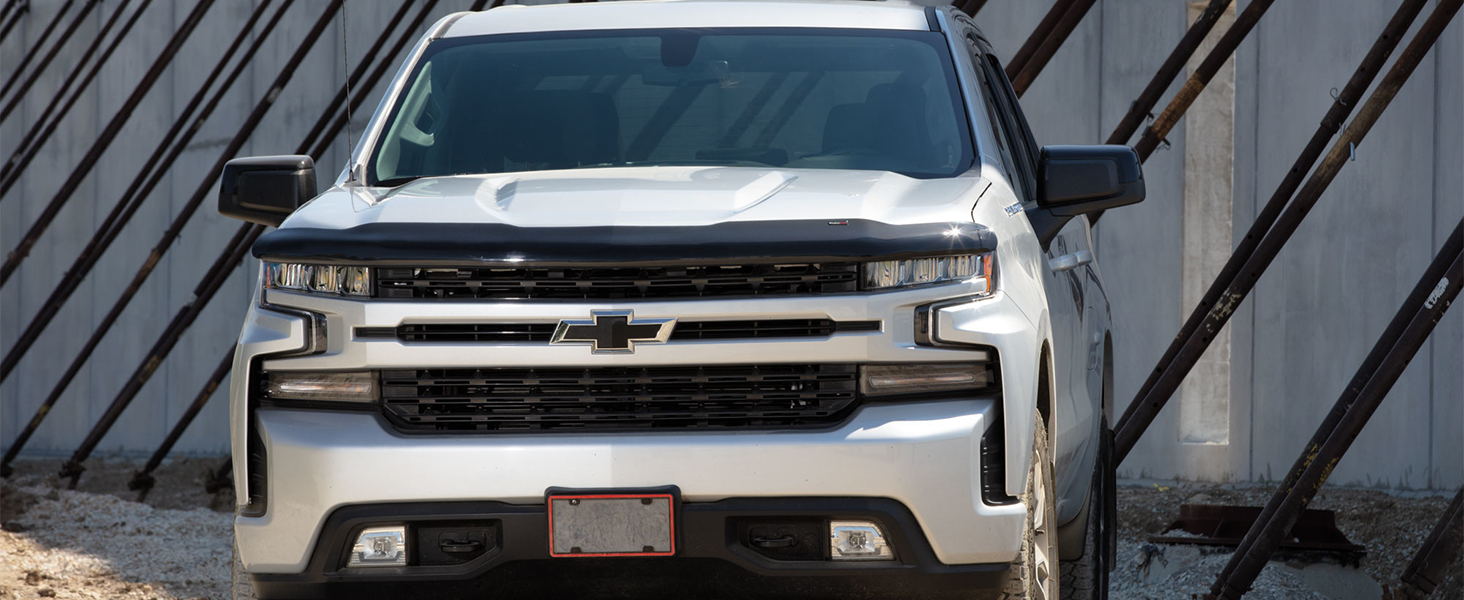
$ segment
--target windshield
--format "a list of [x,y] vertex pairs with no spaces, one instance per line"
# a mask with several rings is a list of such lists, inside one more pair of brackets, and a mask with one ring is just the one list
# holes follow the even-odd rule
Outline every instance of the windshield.
[[966,170],[974,156],[948,51],[938,33],[871,30],[807,29],[665,29],[481,36],[433,42],[416,67],[391,112],[369,160],[368,179],[373,185],[398,185],[416,177],[638,165],[706,165],[883,170],[919,177],[951,176]]

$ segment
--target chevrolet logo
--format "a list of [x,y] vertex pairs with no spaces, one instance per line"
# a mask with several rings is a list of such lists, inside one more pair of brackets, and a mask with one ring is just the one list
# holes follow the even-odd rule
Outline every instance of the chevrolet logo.
[[635,343],[666,343],[674,328],[676,319],[647,319],[635,320],[632,311],[593,311],[590,320],[561,320],[551,338],[550,344],[590,343],[592,353],[634,353]]

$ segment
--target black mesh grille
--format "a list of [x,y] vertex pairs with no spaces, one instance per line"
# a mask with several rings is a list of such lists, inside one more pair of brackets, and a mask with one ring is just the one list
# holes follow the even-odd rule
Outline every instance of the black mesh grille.
[[806,263],[675,267],[602,267],[474,268],[379,268],[375,270],[377,297],[409,299],[637,299],[690,297],[788,295],[848,292],[858,290],[858,263]]
[[857,401],[857,367],[853,365],[763,365],[755,366],[530,369],[514,368],[386,370],[382,374],[382,389],[387,415],[400,429],[412,431],[461,432],[658,429],[766,429],[815,427],[836,423],[844,417]]
[[[827,337],[837,332],[878,331],[880,327],[879,321],[847,321],[839,322],[829,319],[770,319],[766,320],[684,321],[677,322],[670,341],[719,339],[723,340],[742,339]],[[357,337],[395,337],[403,342],[481,343],[549,342],[556,327],[554,323],[519,323],[449,324],[404,324],[394,329],[358,328]]]

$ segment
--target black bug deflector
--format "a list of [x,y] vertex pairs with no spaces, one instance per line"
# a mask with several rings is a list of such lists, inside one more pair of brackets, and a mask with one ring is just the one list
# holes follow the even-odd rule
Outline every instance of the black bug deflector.
[[933,223],[897,225],[863,219],[778,221],[730,222],[699,226],[663,226],[526,227],[497,223],[372,223],[344,229],[286,228],[264,234],[252,248],[253,255],[262,260],[324,264],[427,266],[621,265],[652,264],[656,265],[871,260],[966,254],[996,250],[996,234],[974,223]]

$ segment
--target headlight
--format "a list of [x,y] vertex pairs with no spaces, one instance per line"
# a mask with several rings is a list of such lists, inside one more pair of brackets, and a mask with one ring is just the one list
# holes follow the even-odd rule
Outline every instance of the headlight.
[[990,363],[934,363],[923,364],[864,365],[860,368],[861,392],[870,396],[984,389],[995,381]]
[[372,372],[270,372],[264,374],[264,396],[271,399],[302,400],[368,402],[375,402],[379,396],[376,374]]
[[980,287],[976,294],[988,293],[995,288],[995,262],[994,253],[977,254],[870,262],[863,265],[862,274],[864,290],[879,290],[921,285],[967,281]]
[[371,282],[370,269],[365,267],[318,265],[291,263],[268,263],[264,264],[265,274],[265,288],[270,289],[282,289],[318,293],[358,296],[369,296],[371,292]]

